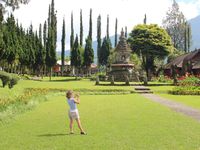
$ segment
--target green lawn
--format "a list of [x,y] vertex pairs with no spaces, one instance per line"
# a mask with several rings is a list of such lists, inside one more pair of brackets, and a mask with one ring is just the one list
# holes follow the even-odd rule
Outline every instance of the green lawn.
[[132,149],[149,149],[147,150],[164,149],[168,150],[174,149],[195,150],[200,148],[200,128],[199,123],[189,118],[171,111],[167,108],[155,103],[149,101],[138,95],[109,96],[92,96],[85,95],[81,97],[81,104],[79,109],[83,125],[89,135],[82,137],[76,127],[76,135],[68,135],[68,128],[67,107],[64,96],[52,97],[48,101],[41,104],[34,110],[19,116],[13,121],[8,124],[0,125],[0,145],[1,149],[10,150],[24,150],[28,149],[47,150],[78,149],[82,150],[87,149],[101,149],[116,150],[125,149],[123,150]]
[[[48,101],[40,103],[38,106],[30,111],[18,115],[13,119],[8,122],[1,122],[0,127],[0,150],[66,150],[83,150],[87,149],[104,150],[148,150],[196,150],[200,149],[200,123],[194,120],[181,114],[175,112],[161,105],[148,100],[141,96],[136,94],[116,95],[81,95],[81,103],[79,106],[79,110],[83,126],[89,135],[81,136],[76,125],[75,126],[75,135],[69,135],[68,123],[69,123],[67,112],[68,108],[65,98],[65,93],[55,94],[54,95],[50,94],[46,96]],[[23,89],[31,87],[38,88],[59,88],[74,89],[85,88],[89,89],[93,88],[102,89],[132,89],[132,87],[114,86],[94,86],[94,82],[89,82],[88,80],[76,81],[61,81],[49,82],[46,80],[41,82],[37,81],[22,81],[13,89],[10,91],[14,91],[18,94],[23,93]],[[4,89],[0,88],[0,92],[11,92]]]
[[[133,90],[133,87],[129,86],[105,86],[107,85],[101,86],[95,86],[95,82],[94,81],[92,82],[87,79],[77,80],[78,81],[74,80],[76,78],[62,77],[52,77],[52,81],[50,83],[47,77],[43,79],[45,80],[41,81],[24,80],[20,80],[18,84],[12,89],[8,89],[8,87],[4,88],[1,88],[1,81],[0,84],[0,94],[0,98],[3,97],[7,97],[13,98],[23,93],[23,90],[26,88],[49,88],[60,89],[58,88],[67,89],[95,89],[122,89]],[[109,84],[109,82],[107,82],[103,84]]]
[[168,91],[173,89],[175,87],[173,86],[151,86],[153,87],[149,87],[155,92],[153,93],[157,94],[162,97],[167,98],[174,101],[181,103],[183,103],[185,105],[190,106],[194,108],[200,109],[200,96],[188,95],[177,95],[167,94]]

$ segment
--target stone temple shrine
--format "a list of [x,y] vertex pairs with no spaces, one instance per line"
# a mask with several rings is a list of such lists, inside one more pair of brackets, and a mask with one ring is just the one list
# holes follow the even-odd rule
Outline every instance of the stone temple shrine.
[[134,76],[133,70],[134,72],[134,64],[131,64],[130,61],[131,50],[129,46],[125,37],[123,29],[122,28],[120,39],[119,37],[119,41],[114,52],[115,59],[114,61],[111,65],[111,70],[109,74],[110,79],[114,81],[121,82],[127,82],[132,81],[134,77],[133,74]]

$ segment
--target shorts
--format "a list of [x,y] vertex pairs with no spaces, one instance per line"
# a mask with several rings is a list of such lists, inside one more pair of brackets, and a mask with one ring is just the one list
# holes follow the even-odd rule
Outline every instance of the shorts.
[[74,111],[70,111],[69,109],[68,114],[68,115],[70,119],[79,119],[80,118],[78,110],[77,109]]

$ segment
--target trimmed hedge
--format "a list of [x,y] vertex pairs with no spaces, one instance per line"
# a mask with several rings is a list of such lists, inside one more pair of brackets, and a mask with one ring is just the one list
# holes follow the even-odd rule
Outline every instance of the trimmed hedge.
[[0,78],[2,82],[4,88],[7,84],[10,89],[14,87],[13,86],[17,84],[20,78],[19,79],[18,75],[14,74],[10,74],[2,71],[0,71]]
[[177,95],[200,95],[200,87],[194,86],[190,86],[186,87],[182,86],[184,87],[179,86],[177,87],[176,87],[171,91],[169,91],[170,94]]

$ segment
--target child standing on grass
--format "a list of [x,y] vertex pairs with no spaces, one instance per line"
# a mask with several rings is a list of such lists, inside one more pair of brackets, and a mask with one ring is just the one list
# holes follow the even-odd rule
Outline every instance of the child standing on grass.
[[71,134],[75,133],[73,131],[73,122],[75,119],[77,123],[80,130],[80,134],[86,135],[86,131],[85,133],[82,127],[80,119],[78,110],[76,104],[79,104],[80,102],[79,96],[77,93],[75,96],[72,90],[68,90],[70,91],[67,91],[66,95],[68,104],[69,104],[69,108],[70,108],[68,113],[70,121],[70,134]]

